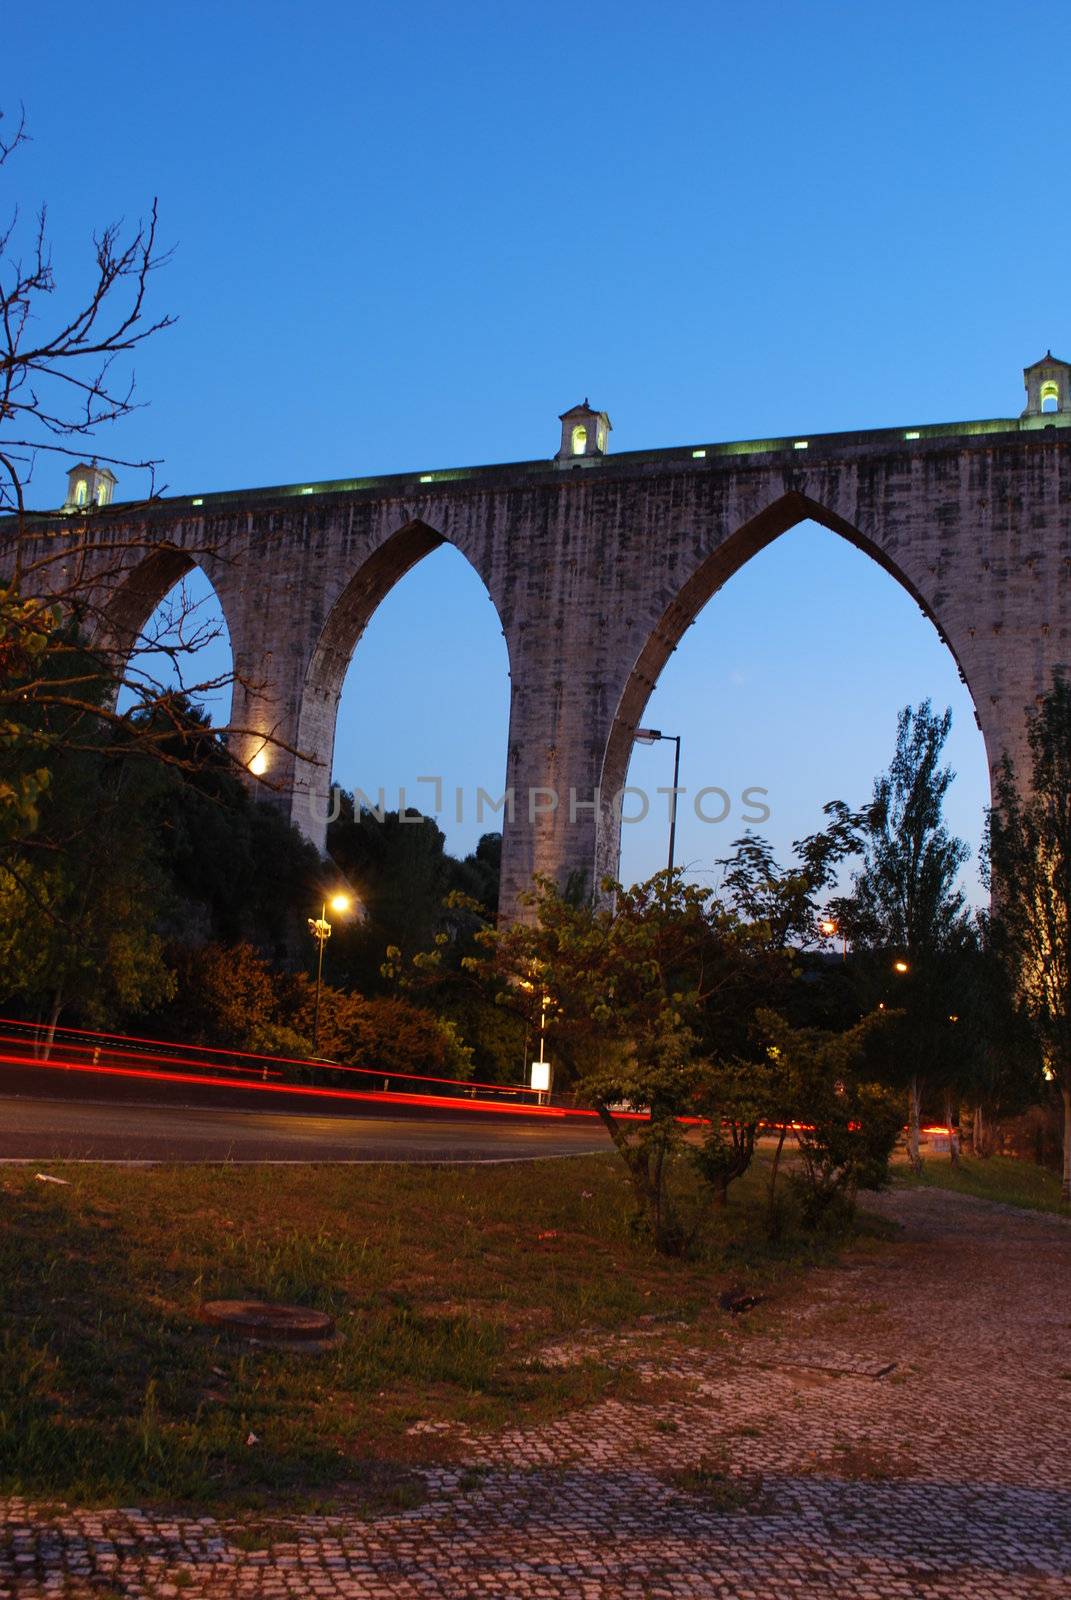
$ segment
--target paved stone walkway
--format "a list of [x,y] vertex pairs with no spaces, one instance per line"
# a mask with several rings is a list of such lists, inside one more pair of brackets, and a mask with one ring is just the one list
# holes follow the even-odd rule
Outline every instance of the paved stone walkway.
[[[173,1519],[137,1511],[40,1513],[16,1501],[4,1504],[5,1539],[0,1549],[0,1595],[26,1600],[184,1596],[186,1600],[287,1600],[291,1596],[468,1600],[702,1597],[730,1600],[1017,1600],[1071,1597],[1071,1229],[1063,1222],[930,1190],[882,1196],[874,1206],[906,1224],[904,1240],[815,1275],[748,1338],[688,1344],[688,1331],[653,1327],[599,1345],[640,1370],[658,1404],[607,1403],[548,1425],[489,1438],[460,1436],[465,1469],[428,1469],[428,1501],[417,1510],[364,1522],[337,1516],[257,1521],[268,1530],[263,1549],[248,1549],[248,1530],[206,1519]],[[562,1347],[546,1357],[569,1361],[576,1350]]]

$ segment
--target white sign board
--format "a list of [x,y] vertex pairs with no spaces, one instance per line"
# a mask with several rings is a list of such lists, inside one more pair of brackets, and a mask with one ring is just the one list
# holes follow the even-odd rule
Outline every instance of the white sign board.
[[536,1061],[531,1063],[531,1089],[541,1092],[547,1092],[550,1087],[550,1063],[545,1061]]

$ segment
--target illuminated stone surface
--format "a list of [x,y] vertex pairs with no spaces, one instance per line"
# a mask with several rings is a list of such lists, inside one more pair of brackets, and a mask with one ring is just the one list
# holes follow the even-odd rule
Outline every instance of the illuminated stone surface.
[[[461,1463],[425,1469],[429,1499],[416,1510],[365,1521],[341,1516],[255,1517],[268,1534],[264,1548],[250,1551],[241,1524],[134,1510],[80,1512],[8,1500],[0,1552],[0,1594],[22,1600],[180,1594],[191,1600],[304,1596],[420,1600],[638,1600],[678,1596],[693,1600],[811,1600],[1064,1600],[1071,1591],[1071,1511],[1065,1422],[1071,1292],[1071,1231],[1066,1222],[932,1191],[911,1191],[870,1202],[907,1225],[903,1238],[813,1275],[749,1332],[739,1317],[697,1342],[687,1329],[651,1324],[634,1335],[546,1351],[551,1361],[591,1352],[626,1362],[658,1388],[651,1405],[610,1401],[542,1426],[477,1437],[455,1430]],[[739,1509],[724,1510],[675,1484],[702,1457],[720,1463],[741,1488]]]

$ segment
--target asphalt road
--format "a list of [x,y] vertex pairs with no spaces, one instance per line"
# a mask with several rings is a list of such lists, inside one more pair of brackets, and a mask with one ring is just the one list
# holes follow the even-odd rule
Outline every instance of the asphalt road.
[[[575,1122],[479,1112],[453,1114],[396,1107],[324,1114],[281,1108],[248,1109],[228,1104],[184,1104],[79,1096],[80,1084],[71,1083],[61,1098],[50,1083],[48,1093],[38,1093],[22,1072],[19,1093],[0,1093],[0,1160],[72,1160],[360,1162],[385,1161],[420,1162],[516,1160],[577,1154],[608,1149],[606,1133],[592,1121]],[[4,1073],[1,1087],[8,1088],[13,1074]]]

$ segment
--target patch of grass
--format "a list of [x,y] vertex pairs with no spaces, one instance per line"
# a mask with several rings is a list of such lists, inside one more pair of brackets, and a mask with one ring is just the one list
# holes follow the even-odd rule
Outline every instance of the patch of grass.
[[458,1481],[458,1488],[463,1493],[471,1493],[483,1488],[490,1473],[490,1468],[480,1465],[474,1465],[465,1469],[461,1474]]
[[267,1551],[279,1536],[278,1531],[271,1526],[248,1521],[246,1524],[229,1532],[228,1543],[235,1548],[247,1553]]
[[1028,1209],[1069,1215],[1069,1208],[1062,1202],[1060,1180],[1053,1172],[1032,1162],[1010,1157],[993,1156],[984,1159],[962,1156],[958,1167],[953,1167],[948,1155],[924,1154],[922,1175],[918,1178],[905,1167],[896,1167],[897,1180],[908,1187],[939,1187],[975,1197]]
[[[544,1344],[568,1336],[660,1323],[660,1337],[686,1337],[727,1321],[715,1308],[726,1282],[770,1285],[835,1252],[834,1240],[765,1244],[761,1228],[764,1170],[758,1163],[724,1213],[713,1216],[701,1256],[685,1262],[659,1258],[630,1230],[631,1195],[614,1156],[490,1167],[51,1167],[70,1187],[38,1184],[30,1171],[7,1169],[0,1183],[0,1490],[87,1504],[171,1503],[212,1509],[343,1506],[367,1515],[419,1503],[424,1484],[411,1468],[457,1451],[455,1424],[484,1429],[534,1422],[639,1388],[633,1373],[590,1359],[559,1365],[532,1360]],[[318,1356],[254,1347],[199,1320],[198,1306],[214,1298],[278,1299],[325,1309],[338,1319],[338,1344]]]
[[695,1464],[666,1474],[665,1481],[692,1498],[701,1501],[705,1508],[725,1513],[755,1512],[766,1506],[762,1476],[757,1473],[733,1474],[722,1460],[703,1455]]

